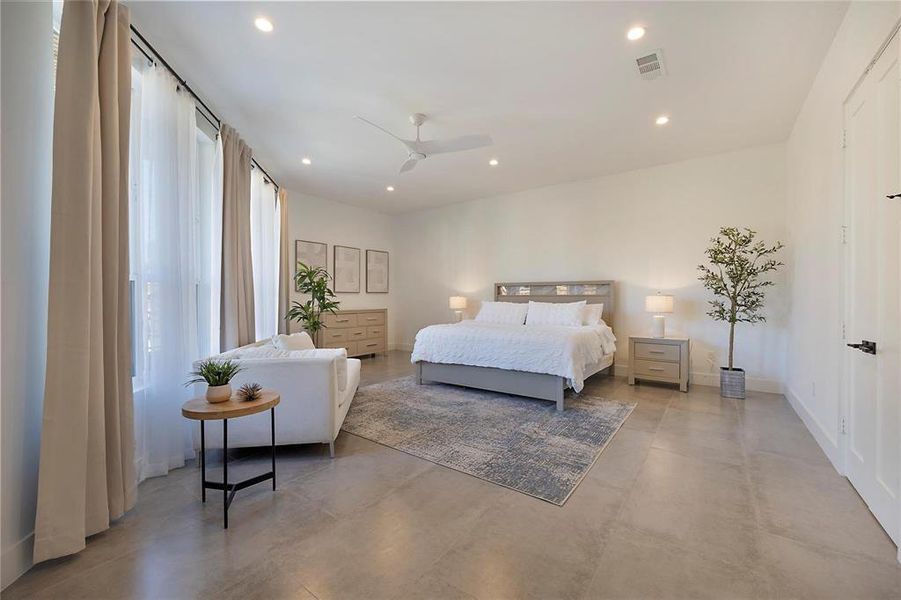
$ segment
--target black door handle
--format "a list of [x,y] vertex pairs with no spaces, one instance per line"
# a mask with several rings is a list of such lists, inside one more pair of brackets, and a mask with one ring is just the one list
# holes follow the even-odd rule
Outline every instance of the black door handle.
[[892,199],[901,198],[901,193],[897,193],[899,194],[887,195],[887,197],[886,195],[887,199]]
[[871,341],[866,340],[862,340],[860,344],[852,344],[850,343],[846,346],[853,348],[858,349],[865,353],[875,355],[876,353],[876,343]]

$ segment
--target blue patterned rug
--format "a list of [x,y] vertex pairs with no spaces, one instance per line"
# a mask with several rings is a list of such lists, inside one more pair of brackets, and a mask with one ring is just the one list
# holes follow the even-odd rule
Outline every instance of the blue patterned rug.
[[347,432],[433,462],[562,506],[636,405],[583,395],[567,397],[565,411],[557,412],[553,403],[503,394],[441,384],[419,385],[410,377],[359,388],[342,428]]

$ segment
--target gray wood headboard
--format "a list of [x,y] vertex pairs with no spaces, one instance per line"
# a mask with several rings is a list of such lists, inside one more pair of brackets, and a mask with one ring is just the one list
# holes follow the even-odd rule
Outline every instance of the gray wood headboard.
[[610,327],[614,327],[613,319],[614,311],[614,281],[609,280],[593,281],[535,282],[508,282],[495,284],[494,296],[496,301],[524,303],[529,301],[563,303],[585,301],[591,304],[604,303],[603,319]]

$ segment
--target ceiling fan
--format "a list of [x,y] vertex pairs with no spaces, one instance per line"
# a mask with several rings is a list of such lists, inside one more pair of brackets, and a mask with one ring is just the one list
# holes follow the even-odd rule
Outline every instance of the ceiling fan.
[[450,153],[474,149],[492,145],[493,141],[488,134],[474,134],[446,140],[420,140],[420,128],[427,118],[426,114],[416,113],[409,117],[410,121],[416,128],[416,140],[410,140],[404,139],[382,127],[360,116],[355,117],[361,121],[378,129],[399,141],[407,148],[408,158],[401,166],[399,172],[403,173],[412,170],[418,162],[425,159],[434,154]]

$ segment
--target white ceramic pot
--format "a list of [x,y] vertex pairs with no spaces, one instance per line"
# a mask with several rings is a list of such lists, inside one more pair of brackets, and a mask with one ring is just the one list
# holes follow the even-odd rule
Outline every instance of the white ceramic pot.
[[232,389],[230,384],[224,384],[226,385],[212,386],[208,386],[206,392],[206,400],[211,403],[221,403],[229,400],[232,395]]

